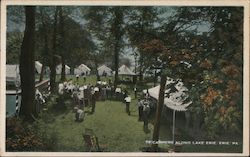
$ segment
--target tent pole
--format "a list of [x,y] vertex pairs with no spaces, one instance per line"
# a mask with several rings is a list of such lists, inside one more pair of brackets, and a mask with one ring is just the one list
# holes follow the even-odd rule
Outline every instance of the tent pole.
[[173,110],[173,129],[172,127],[173,131],[172,129],[172,136],[174,146],[175,144],[175,110]]

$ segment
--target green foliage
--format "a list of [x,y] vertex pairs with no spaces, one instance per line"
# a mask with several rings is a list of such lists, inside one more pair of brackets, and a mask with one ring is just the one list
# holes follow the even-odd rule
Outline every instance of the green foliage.
[[19,57],[21,50],[21,45],[23,38],[23,33],[17,31],[15,32],[8,32],[7,35],[7,47],[6,45],[7,51],[6,62],[8,64],[15,64],[19,63]]

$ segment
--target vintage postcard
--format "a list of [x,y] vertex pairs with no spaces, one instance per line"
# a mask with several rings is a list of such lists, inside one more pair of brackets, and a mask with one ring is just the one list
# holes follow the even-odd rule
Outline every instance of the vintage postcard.
[[40,1],[2,0],[1,5],[1,67],[0,71],[1,117],[1,156],[245,156],[249,155],[249,4],[249,0],[215,1],[158,0],[154,1],[138,0],[107,0],[85,1],[52,0]]

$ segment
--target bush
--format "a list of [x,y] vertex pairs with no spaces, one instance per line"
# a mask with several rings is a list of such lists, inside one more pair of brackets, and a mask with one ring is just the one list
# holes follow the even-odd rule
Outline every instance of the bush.
[[47,125],[55,120],[51,114],[42,112],[39,116],[41,118],[32,123],[28,123],[20,119],[14,117],[12,118],[7,118],[6,122],[6,150],[9,151],[53,151],[56,149],[58,141],[58,134],[54,127],[51,125]]
[[7,118],[6,123],[6,150],[9,151],[41,151],[45,149],[46,144],[43,140],[41,136],[40,136],[32,129],[29,128],[27,124],[20,119],[14,118]]

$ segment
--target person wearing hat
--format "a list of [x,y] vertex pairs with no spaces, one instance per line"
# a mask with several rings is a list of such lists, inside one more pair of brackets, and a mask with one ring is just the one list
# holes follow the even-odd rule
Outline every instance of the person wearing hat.
[[136,99],[137,97],[137,88],[135,84],[134,91],[134,95]]
[[142,119],[143,115],[142,117],[143,111],[143,106],[144,100],[138,99],[138,112],[139,118],[138,116],[138,121],[142,121]]
[[144,130],[148,130],[148,118],[150,110],[149,102],[147,101],[145,101],[143,105],[143,114],[141,115],[143,115],[144,129]]
[[79,75],[77,73],[76,78],[77,83],[79,80]]
[[104,100],[104,102],[107,98],[107,90],[105,85],[103,85],[101,92],[102,90],[102,100]]
[[92,94],[91,99],[91,105],[92,103],[91,107],[92,105],[92,109],[91,113],[93,114],[95,111],[96,101],[99,90],[99,88],[97,87],[95,87]]
[[122,99],[121,96],[122,93],[121,88],[117,87],[115,90],[115,94],[116,100],[118,100]]

